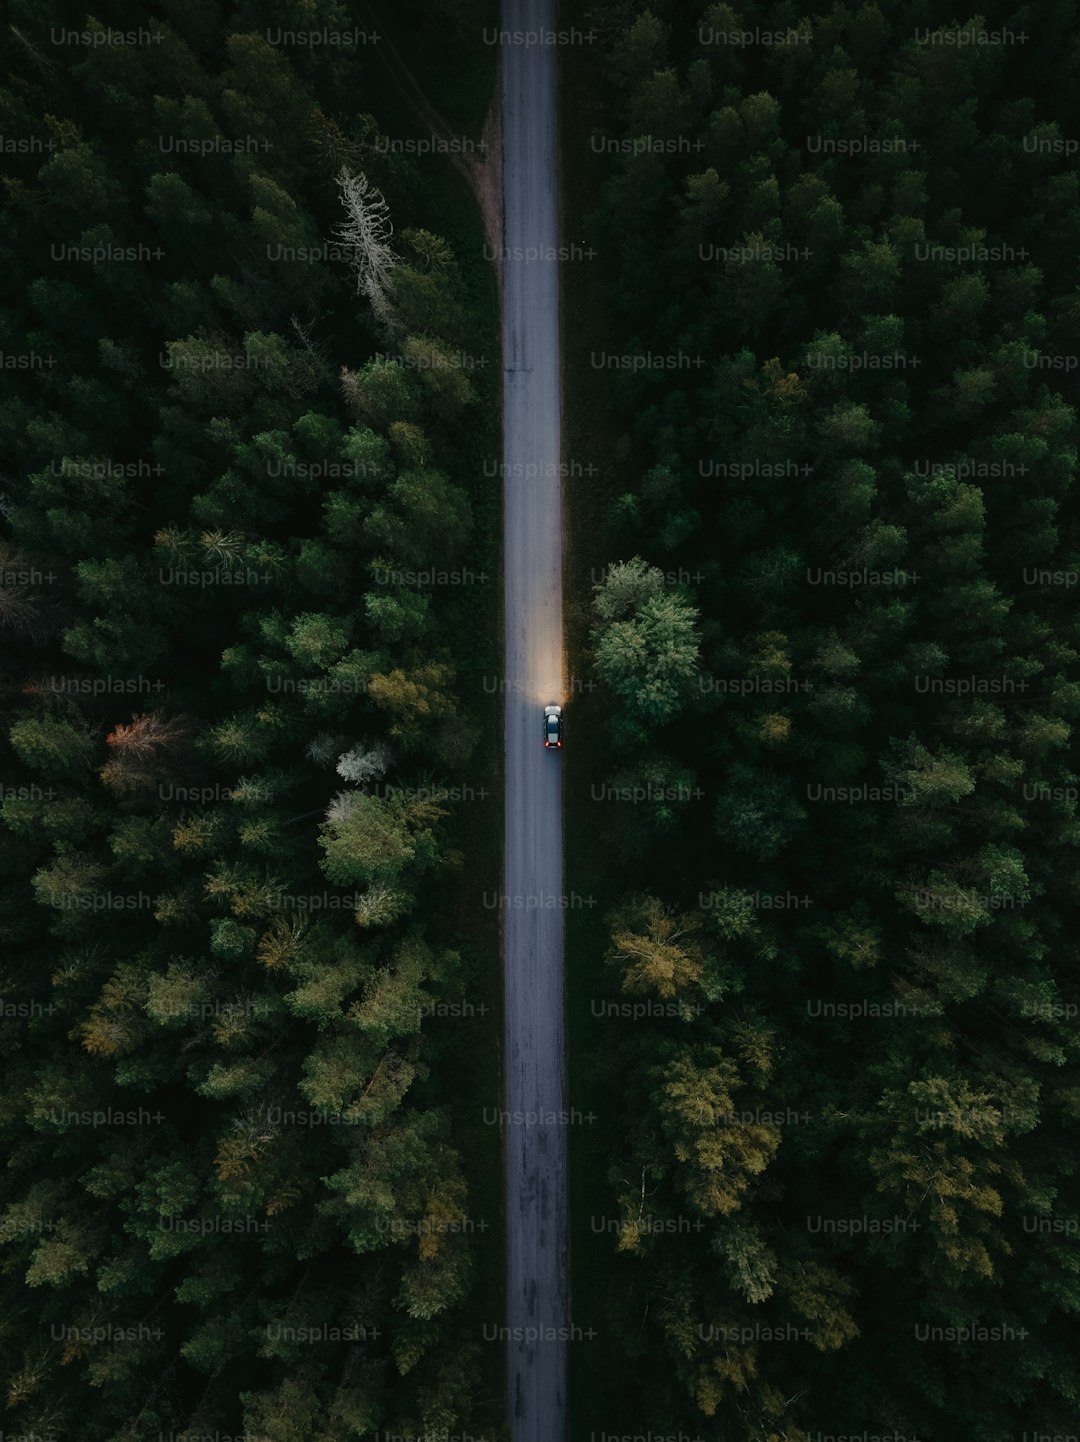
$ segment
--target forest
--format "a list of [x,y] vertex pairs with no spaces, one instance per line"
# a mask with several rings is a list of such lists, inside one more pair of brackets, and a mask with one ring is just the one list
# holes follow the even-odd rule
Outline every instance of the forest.
[[[482,683],[498,666],[498,497],[482,467],[497,452],[497,300],[473,205],[449,164],[417,144],[418,125],[373,46],[374,18],[333,0],[281,5],[213,0],[98,6],[93,16],[62,0],[15,0],[6,10],[0,116],[3,219],[0,616],[4,713],[0,803],[0,1067],[0,1420],[4,1436],[127,1442],[170,1435],[313,1442],[497,1428],[499,1356],[480,1339],[498,1292],[498,1136],[482,1114],[497,1098],[497,924],[476,902],[498,879],[498,712]],[[444,57],[469,46],[468,8],[439,9]]]
[[[918,0],[831,4],[570,0],[560,8],[568,677],[565,787],[568,889],[591,904],[566,913],[570,1103],[590,1121],[571,1135],[572,1436],[708,1442],[1014,1442],[1075,1435],[1080,1414],[1080,1074],[1080,865],[1077,387],[1080,376],[1080,129],[1070,125],[1080,54],[1077,5],[993,3],[970,17]],[[497,1329],[502,1299],[499,916],[502,800],[498,293],[481,220],[460,168],[417,113],[408,75],[472,144],[497,81],[490,0],[405,0],[386,15],[339,0],[153,0],[145,7],[8,0],[0,85],[0,372],[0,1147],[0,1437],[10,1439],[490,1442],[506,1437]]]
[[575,1363],[582,1425],[730,1442],[809,1442],[840,1436],[992,1442],[1077,1432],[1080,1192],[1078,1184],[1078,771],[1073,728],[1080,704],[1076,471],[1080,202],[1072,100],[1080,55],[1075,4],[991,5],[970,17],[923,3],[709,5],[629,1],[570,8],[597,28],[597,43],[573,58],[565,132],[568,224],[598,255],[570,279],[569,447],[603,472],[596,494],[571,493],[577,730],[600,730],[568,764],[568,833],[604,904],[604,921],[571,917],[570,968],[579,967],[572,1093],[593,1099],[604,1133],[579,1141],[572,1170],[595,1179],[603,1198],[577,1190],[573,1258],[595,1284],[574,1314],[599,1332],[591,1354]]

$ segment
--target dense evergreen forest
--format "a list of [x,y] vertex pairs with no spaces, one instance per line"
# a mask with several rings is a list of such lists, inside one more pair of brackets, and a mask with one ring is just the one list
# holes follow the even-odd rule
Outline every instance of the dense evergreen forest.
[[[0,1423],[4,1435],[138,1442],[164,1435],[244,1435],[270,1442],[338,1442],[380,1433],[497,1432],[502,1409],[496,1350],[480,1341],[498,1284],[498,1133],[481,1116],[496,1099],[497,924],[476,902],[498,878],[497,706],[480,681],[498,669],[498,496],[481,462],[498,454],[496,295],[472,201],[445,159],[423,157],[418,126],[376,56],[374,15],[334,0],[279,5],[192,0],[82,10],[56,0],[16,0],[6,7],[0,104],[3,262],[0,551],[3,705],[0,1045]],[[436,7],[444,60],[470,49],[478,18]],[[419,7],[396,11],[406,35]]]
[[[589,247],[567,263],[571,673],[566,763],[570,887],[604,904],[569,920],[574,1093],[596,1122],[576,1136],[573,1286],[578,1435],[741,1442],[1016,1442],[1080,1431],[1079,761],[1080,527],[1074,490],[1080,357],[1080,14],[1074,2],[958,13],[925,3],[711,5],[569,2],[564,104],[590,127],[565,132],[567,240]],[[407,0],[386,17],[340,0],[157,0],[145,7],[9,0],[0,70],[0,372],[0,1147],[0,1436],[119,1442],[207,1436],[298,1442],[503,1436],[500,1356],[484,1329],[499,1314],[498,963],[499,773],[498,322],[480,219],[458,171],[425,140],[400,78],[406,62],[455,124],[478,131],[493,81],[489,3]],[[388,19],[398,68],[373,39]]]
[[[992,5],[971,16],[923,3],[699,6],[632,1],[579,7],[598,32],[593,53],[573,60],[592,132],[564,138],[573,185],[568,211],[598,255],[575,289],[570,447],[611,439],[600,461],[608,493],[601,540],[576,535],[591,564],[578,726],[603,725],[567,801],[606,901],[607,922],[583,962],[596,1017],[573,1064],[605,1125],[604,1193],[577,1222],[575,1260],[606,1280],[606,1298],[575,1294],[575,1315],[594,1318],[620,1420],[609,1429],[733,1442],[799,1442],[839,1435],[986,1442],[1076,1433],[1080,1409],[1080,1235],[1077,902],[1080,534],[1076,493],[1080,206],[1075,90],[1080,63],[1076,4]],[[578,1166],[590,1166],[596,1135],[579,1142]]]

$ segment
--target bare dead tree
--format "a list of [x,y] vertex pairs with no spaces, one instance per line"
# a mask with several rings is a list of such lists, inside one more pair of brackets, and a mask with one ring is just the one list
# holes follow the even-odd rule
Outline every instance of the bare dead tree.
[[354,174],[344,165],[336,178],[347,219],[335,229],[335,234],[346,249],[356,281],[357,293],[367,295],[376,316],[384,322],[389,318],[389,305],[386,292],[391,272],[398,260],[391,246],[393,228],[387,203],[379,190],[361,173]]

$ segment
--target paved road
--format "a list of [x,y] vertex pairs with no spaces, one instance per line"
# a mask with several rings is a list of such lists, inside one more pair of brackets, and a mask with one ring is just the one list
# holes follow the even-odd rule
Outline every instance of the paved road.
[[[505,1128],[507,1248],[507,1406],[514,1442],[563,1442],[566,1419],[566,1345],[559,1334],[566,1324],[566,1126],[540,1118],[565,1111],[563,964],[561,754],[543,749],[543,704],[563,700],[560,366],[557,260],[515,259],[532,248],[551,255],[558,245],[555,53],[552,46],[502,46],[505,257],[503,274],[505,629],[505,816],[504,929],[506,1108],[511,1119]],[[509,31],[551,31],[556,23],[554,0],[502,0],[502,29]]]

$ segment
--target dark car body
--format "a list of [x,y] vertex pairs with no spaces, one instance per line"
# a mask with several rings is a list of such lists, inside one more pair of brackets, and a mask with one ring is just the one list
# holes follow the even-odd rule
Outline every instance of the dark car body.
[[562,711],[560,706],[552,704],[544,707],[544,744],[547,749],[561,748],[563,732]]

